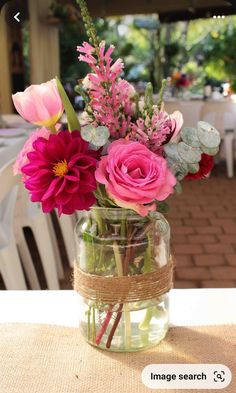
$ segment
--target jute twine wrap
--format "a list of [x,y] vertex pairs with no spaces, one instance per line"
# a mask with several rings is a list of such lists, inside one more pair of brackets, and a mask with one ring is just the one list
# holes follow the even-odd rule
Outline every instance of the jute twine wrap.
[[157,269],[156,271],[144,274],[129,276],[107,277],[90,274],[83,272],[75,263],[74,270],[74,289],[87,299],[95,301],[100,301],[107,304],[128,303],[157,298],[170,290],[172,286],[173,263],[171,258],[166,265]]

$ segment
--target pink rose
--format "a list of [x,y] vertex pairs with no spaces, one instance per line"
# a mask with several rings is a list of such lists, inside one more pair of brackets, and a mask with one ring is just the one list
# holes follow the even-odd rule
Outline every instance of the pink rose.
[[155,210],[154,200],[161,201],[165,199],[171,194],[176,183],[176,179],[168,168],[166,160],[162,157],[158,156],[152,152],[145,146],[137,142],[127,141],[123,139],[119,139],[111,144],[108,149],[108,155],[101,158],[99,165],[95,173],[96,180],[105,185],[107,193],[115,202],[118,206],[134,210],[142,216],[146,216],[149,210]]
[[[34,150],[32,144],[40,137],[44,137],[42,138],[48,139],[51,132],[44,127],[38,129],[34,132],[33,132],[25,143],[22,149],[18,155],[16,161],[14,165],[13,170],[14,175],[21,174],[22,174],[22,167],[27,164],[29,160],[27,156],[28,153]],[[25,175],[23,175],[22,179],[24,182],[25,178]]]
[[53,127],[58,121],[62,115],[64,108],[57,87],[56,80],[55,79],[39,85],[32,85],[23,92],[19,92],[13,95],[12,98],[16,109],[21,116],[25,119],[31,123],[41,126],[49,127]]

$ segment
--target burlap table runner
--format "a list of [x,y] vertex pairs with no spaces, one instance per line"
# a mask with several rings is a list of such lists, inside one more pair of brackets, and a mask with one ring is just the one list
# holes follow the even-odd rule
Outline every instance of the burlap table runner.
[[[171,329],[166,340],[159,345],[148,351],[130,354],[118,354],[105,352],[89,346],[81,337],[78,329],[43,325],[15,324],[1,324],[0,329],[0,393],[138,393],[157,392],[145,387],[141,381],[141,371],[147,365],[153,363],[219,363],[224,364],[230,368],[233,376],[233,380],[228,388],[221,390],[198,390],[197,392],[217,393],[221,391],[225,393],[236,393],[236,326],[186,327],[177,327]],[[195,393],[197,390],[158,390],[158,392],[173,393]]]

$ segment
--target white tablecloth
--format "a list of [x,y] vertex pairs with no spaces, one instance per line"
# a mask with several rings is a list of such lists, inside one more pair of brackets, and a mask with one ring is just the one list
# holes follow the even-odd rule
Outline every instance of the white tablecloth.
[[[2,118],[6,123],[9,128],[15,129],[23,132],[25,134],[21,136],[12,137],[8,138],[0,137],[0,166],[1,167],[9,161],[18,155],[24,144],[27,139],[32,131],[37,127],[27,122],[17,114],[10,114],[8,115],[2,115]],[[2,143],[4,143],[4,146],[1,146]]]
[[[17,156],[17,155],[20,151],[28,137],[27,133],[23,136],[21,136],[14,138],[4,138],[0,137],[0,167],[1,167],[6,164],[6,163],[12,159]],[[4,144],[4,146],[1,146],[2,141]]]
[[[74,327],[78,326],[78,322],[80,311],[78,295],[72,291],[0,291],[0,323],[15,322],[49,324],[63,326]],[[236,288],[231,289],[173,289],[170,293],[170,325],[175,326],[214,325],[232,324],[236,324]]]
[[172,101],[165,101],[165,108],[169,114],[173,112],[173,111],[178,110],[182,112],[184,120],[184,127],[196,127],[198,120],[204,120],[210,122],[214,126],[223,134],[224,129],[236,129],[236,103],[231,101],[223,100],[216,101],[210,100],[205,101],[201,100],[174,100]]

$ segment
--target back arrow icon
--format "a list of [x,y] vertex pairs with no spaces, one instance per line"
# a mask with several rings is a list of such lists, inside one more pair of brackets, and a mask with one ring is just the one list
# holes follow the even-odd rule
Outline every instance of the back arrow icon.
[[18,13],[14,15],[14,19],[18,22],[20,22],[20,21],[19,17],[20,13],[19,11]]

